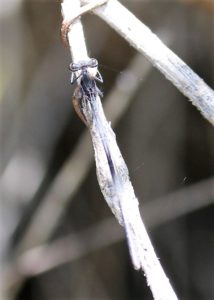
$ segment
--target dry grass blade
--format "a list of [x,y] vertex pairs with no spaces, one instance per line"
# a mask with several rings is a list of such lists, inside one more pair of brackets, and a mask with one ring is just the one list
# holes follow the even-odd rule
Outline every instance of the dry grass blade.
[[[214,124],[214,91],[183,61],[165,45],[163,43],[153,32],[121,4],[116,0],[109,0],[105,5],[99,8],[95,9],[95,13],[114,29],[135,48],[140,52],[145,55],[158,70],[163,73],[165,77],[169,80],[186,96],[187,96],[192,103],[213,126]],[[82,4],[88,4],[91,0],[82,0]],[[120,18],[117,16],[123,16]]]

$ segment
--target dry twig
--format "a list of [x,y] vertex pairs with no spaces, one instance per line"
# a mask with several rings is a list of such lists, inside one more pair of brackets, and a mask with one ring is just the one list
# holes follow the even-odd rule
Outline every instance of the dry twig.
[[[139,213],[138,202],[129,178],[128,170],[117,145],[114,133],[105,118],[99,96],[96,96],[97,108],[96,112],[99,117],[99,121],[102,125],[106,140],[109,146],[111,158],[116,172],[115,179],[111,178],[108,162],[100,134],[97,130],[96,122],[94,122],[90,104],[87,101],[82,103],[84,115],[87,121],[92,139],[95,157],[98,181],[102,192],[106,200],[119,222],[124,226],[131,256],[134,268],[143,270],[146,276],[148,285],[150,286],[154,299],[165,300],[172,300],[177,298],[167,278],[155,253]],[[71,52],[74,62],[81,61],[87,59],[87,53],[82,28],[79,21],[75,20],[68,33],[68,39]],[[62,12],[65,20],[69,20],[71,11],[78,10],[79,0],[74,1],[64,0],[62,4]],[[82,57],[79,56],[82,52]]]
[[[166,78],[172,82],[183,94],[189,98],[193,105],[195,105],[205,118],[214,126],[214,92],[197,74],[166,46],[162,42],[153,32],[121,4],[116,0],[109,0],[106,4],[101,7],[94,10],[94,12],[114,29],[134,47],[148,58],[153,65],[155,67],[164,74]],[[88,0],[81,0],[81,4],[87,4],[94,1]]]

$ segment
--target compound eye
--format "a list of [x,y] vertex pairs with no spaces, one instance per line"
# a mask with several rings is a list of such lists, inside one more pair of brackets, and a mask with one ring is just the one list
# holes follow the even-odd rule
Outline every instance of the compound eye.
[[96,59],[92,58],[91,61],[90,66],[93,67],[97,67],[98,65],[98,61]]
[[70,71],[75,72],[79,70],[79,68],[77,64],[75,63],[71,63],[69,66]]

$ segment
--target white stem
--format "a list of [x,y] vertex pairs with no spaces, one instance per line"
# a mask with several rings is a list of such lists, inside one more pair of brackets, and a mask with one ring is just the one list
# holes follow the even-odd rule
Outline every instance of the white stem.
[[[76,18],[70,27],[70,28],[68,32],[68,41],[73,62],[78,62],[82,60],[86,60],[90,57],[88,57],[83,28],[79,18]],[[80,8],[80,0],[64,0],[61,5],[62,13],[64,22],[68,22],[78,15]]]
[[[97,118],[99,118],[99,122],[94,122],[94,116],[91,110],[91,104],[87,101],[82,100],[83,111],[90,129],[95,155],[97,175],[100,186],[105,199],[120,223],[125,227],[126,235],[133,264],[136,269],[142,269],[145,273],[148,285],[150,286],[155,300],[178,300],[166,276],[156,255],[140,215],[137,199],[130,181],[127,167],[118,147],[115,136],[105,117],[99,96],[97,95],[96,103],[97,105]],[[78,25],[78,19],[71,27],[68,36],[72,56],[75,61],[81,60],[86,58],[87,54],[82,27]],[[73,17],[65,12],[72,9],[75,16],[77,13],[74,9],[73,4],[78,10],[78,0],[64,0],[62,6],[62,10],[64,17],[64,21],[68,21]],[[109,164],[105,150],[103,146],[103,137],[105,137],[106,141],[110,150],[110,154],[116,173],[116,181],[114,181],[110,172]],[[103,130],[104,136],[101,136],[98,126]],[[76,47],[77,43],[82,49]],[[82,54],[79,55],[80,49]]]
[[[175,54],[166,46],[162,42],[153,32],[121,4],[116,0],[109,0],[106,4],[94,10],[94,12],[113,28],[134,47],[148,58],[154,66],[162,72],[168,80],[170,80],[183,94],[189,98],[193,105],[195,105],[206,119],[214,126],[214,92],[198,75]],[[81,0],[81,4],[87,4],[93,2],[92,0]]]
[[97,114],[99,117],[99,123],[104,133],[105,140],[107,141],[114,167],[116,171],[116,177],[117,183],[113,182],[103,146],[103,142],[98,130],[97,129],[97,125],[91,117],[90,106],[87,101],[83,103],[83,110],[88,122],[93,144],[95,155],[97,176],[101,190],[105,199],[121,225],[125,227],[126,236],[133,265],[135,269],[143,270],[146,276],[148,285],[149,285],[155,300],[177,300],[177,297],[163,269],[156,255],[149,237],[140,215],[138,203],[138,200],[135,195],[129,176],[127,167],[118,147],[115,136],[109,124],[106,120],[99,97],[97,97]]

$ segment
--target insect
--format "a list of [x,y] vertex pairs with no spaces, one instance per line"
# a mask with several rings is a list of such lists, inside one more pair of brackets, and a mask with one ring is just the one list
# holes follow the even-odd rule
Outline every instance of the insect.
[[77,81],[77,88],[75,89],[72,102],[75,110],[78,115],[83,122],[84,122],[86,126],[88,126],[87,122],[82,111],[82,101],[83,97],[89,101],[95,101],[96,97],[97,94],[102,97],[102,93],[99,89],[96,84],[96,81],[103,82],[102,76],[97,69],[94,77],[91,73],[93,72],[89,72],[89,68],[97,68],[98,66],[98,61],[93,58],[88,61],[81,61],[77,63],[71,63],[69,67],[69,68],[71,72],[71,84],[73,84]]
[[93,121],[95,122],[96,129],[99,134],[105,152],[109,167],[111,175],[114,181],[115,175],[115,170],[110,150],[106,136],[105,131],[105,127],[100,119],[97,108],[97,97],[98,95],[102,97],[102,93],[98,87],[97,88],[96,81],[103,83],[102,77],[98,70],[96,70],[97,73],[93,76],[89,70],[89,68],[98,68],[98,61],[94,58],[88,61],[82,61],[75,63],[70,64],[71,76],[71,84],[77,82],[77,87],[74,92],[73,103],[76,112],[83,122],[88,126],[89,126],[87,121],[83,113],[82,106],[82,100],[87,101],[91,108],[93,117]]

